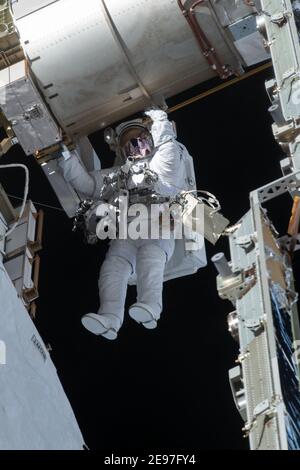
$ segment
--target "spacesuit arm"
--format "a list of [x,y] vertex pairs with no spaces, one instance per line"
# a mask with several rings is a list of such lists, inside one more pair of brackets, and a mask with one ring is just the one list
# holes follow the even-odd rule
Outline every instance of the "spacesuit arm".
[[181,151],[180,146],[176,140],[176,135],[173,125],[168,119],[167,113],[161,110],[152,110],[145,113],[153,120],[151,131],[156,151],[149,165],[150,169],[158,175],[159,180],[156,186],[156,191],[163,196],[174,196],[181,190],[182,182],[182,172]]
[[176,134],[173,125],[171,121],[169,121],[168,116],[166,112],[158,109],[147,111],[145,113],[152,121],[151,132],[155,149],[159,148],[162,145],[173,140],[176,141]]
[[93,171],[93,175],[89,174],[81,162],[76,152],[71,152],[67,151],[63,152],[63,156],[59,160],[59,167],[61,168],[63,175],[65,179],[75,190],[83,195],[83,196],[91,198],[95,197],[98,191],[102,184],[102,177],[100,171],[94,172]]

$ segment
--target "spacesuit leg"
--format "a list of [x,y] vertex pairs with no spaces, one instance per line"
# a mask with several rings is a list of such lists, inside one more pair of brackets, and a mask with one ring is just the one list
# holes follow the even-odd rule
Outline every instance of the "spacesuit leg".
[[167,250],[164,249],[165,241],[159,241],[149,240],[138,249],[136,264],[137,286],[137,302],[129,308],[129,315],[136,321],[143,324],[147,329],[152,329],[156,328],[162,309],[162,298],[164,275],[165,267],[169,257],[172,256],[174,241],[169,241]]
[[133,271],[135,262],[136,253],[136,249],[134,245],[124,241],[114,240],[101,268],[99,280],[100,308],[97,314],[93,313],[89,313],[82,318],[82,322],[86,329],[97,335],[101,335],[110,340],[116,339],[118,332],[122,325],[124,317],[124,312],[127,290],[128,280]]

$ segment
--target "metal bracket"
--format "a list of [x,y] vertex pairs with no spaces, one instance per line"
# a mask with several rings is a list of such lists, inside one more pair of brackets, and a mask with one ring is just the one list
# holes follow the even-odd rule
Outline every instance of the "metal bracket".
[[223,278],[219,275],[217,278],[217,288],[219,295],[222,299],[226,299],[232,301],[233,303],[237,300],[242,298],[256,283],[256,277],[255,268],[253,267],[248,270],[243,270],[232,274],[234,275]]
[[4,138],[0,143],[0,157],[6,154],[12,147],[18,143],[18,142],[17,138],[16,138],[6,137],[8,138]]
[[235,244],[240,246],[245,250],[246,254],[250,253],[255,247],[255,246],[257,239],[256,234],[252,234],[248,235],[237,237],[236,241],[235,239]]
[[258,416],[265,413],[270,409],[271,405],[269,399],[265,399],[265,400],[259,403],[254,409],[254,413],[253,413],[256,418]]
[[247,417],[246,405],[246,401],[245,390],[243,381],[241,367],[237,366],[229,370],[229,379],[233,397],[237,408],[243,420],[246,421]]
[[256,335],[261,333],[265,328],[265,323],[263,319],[249,319],[245,321],[245,326],[249,329]]
[[287,22],[289,18],[290,14],[289,12],[285,11],[284,12],[280,12],[271,16],[271,22],[279,26],[280,27],[284,26]]
[[239,320],[238,315],[236,310],[231,312],[227,315],[228,330],[235,341],[239,342]]
[[284,125],[279,125],[275,123],[272,124],[273,135],[274,135],[276,141],[281,145],[282,145],[293,142],[300,133],[300,126],[296,125],[295,121],[291,121],[283,124]]
[[236,363],[239,363],[240,364],[250,356],[250,353],[248,349],[247,348],[244,352],[240,353],[237,360],[236,359]]
[[270,418],[271,418],[276,415],[277,411],[276,412],[276,407],[282,402],[282,398],[279,396],[274,396],[270,399],[266,399],[256,405],[253,412],[254,416],[255,419],[259,416],[264,415]]
[[300,248],[300,232],[296,237],[292,238],[291,236],[287,235],[284,236],[278,239],[279,244],[284,247],[285,247],[287,251],[291,251],[292,245],[293,247],[293,252],[298,251]]
[[294,67],[287,69],[282,75],[283,82],[289,78],[291,78],[291,77],[295,76],[296,79],[300,79],[299,78]]
[[284,176],[286,176],[290,175],[293,171],[292,162],[290,158],[286,157],[280,161],[280,164],[281,170]]
[[297,171],[283,177],[264,186],[256,190],[251,193],[251,198],[254,199],[258,198],[258,202],[262,203],[266,202],[283,194],[289,191],[294,191],[300,187],[300,181],[298,178],[300,175],[300,170]]

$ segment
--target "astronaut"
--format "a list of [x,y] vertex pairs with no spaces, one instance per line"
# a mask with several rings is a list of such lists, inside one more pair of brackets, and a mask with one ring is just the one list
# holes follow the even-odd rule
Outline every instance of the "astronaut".
[[[89,313],[83,316],[82,321],[85,328],[96,335],[101,335],[107,339],[112,340],[116,339],[123,322],[126,296],[129,278],[135,273],[137,286],[137,300],[129,309],[129,314],[131,318],[148,329],[155,329],[163,308],[162,295],[163,291],[164,273],[166,265],[173,255],[175,242],[171,235],[170,239],[115,239],[110,242],[110,247],[100,271],[99,283],[100,307],[97,313]],[[130,125],[122,128],[118,138],[119,146],[124,157],[136,162],[147,159],[147,168],[155,176],[153,190],[156,196],[168,198],[176,196],[185,188],[186,183],[184,179],[185,172],[183,155],[183,146],[176,141],[176,133],[173,125],[164,111],[157,109],[146,112],[151,124],[149,130],[143,125]],[[62,159],[60,163],[65,179],[79,192],[84,196],[98,200],[105,187],[103,176],[100,172],[93,175],[88,174],[78,159],[71,157]],[[138,190],[140,180],[136,178],[135,182]]]

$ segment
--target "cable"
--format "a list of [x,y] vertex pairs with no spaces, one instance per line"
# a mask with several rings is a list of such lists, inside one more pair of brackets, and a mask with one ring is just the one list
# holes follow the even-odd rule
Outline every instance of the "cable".
[[[221,209],[221,205],[216,196],[209,192],[204,190],[191,190],[189,191],[185,191],[184,194],[188,194],[195,193],[197,194],[200,193],[204,194],[210,198],[208,199],[207,199],[203,197],[196,197],[200,202],[204,202],[204,201],[217,212],[219,212]],[[214,204],[218,207],[216,207],[212,204]]]
[[191,98],[168,109],[166,113],[170,114],[192,104],[209,96],[220,91],[237,83],[255,75],[268,69],[272,67],[272,62],[268,62],[246,73],[239,77],[234,78],[224,82],[217,86],[195,96]]
[[196,190],[198,189],[190,190],[186,191],[184,188],[180,188],[177,186],[173,184],[169,183],[169,185],[181,191],[183,196],[187,194],[193,194],[193,193],[197,195],[199,193],[206,194],[207,197],[208,195],[208,199],[203,197],[197,197],[196,195],[196,199],[203,203],[204,202],[206,202],[215,212],[219,212],[222,208],[220,203],[216,196],[209,192],[204,190]]
[[265,432],[266,426],[268,422],[271,418],[269,416],[265,415],[264,418],[262,425],[262,430],[256,447],[255,450],[260,450],[260,447],[262,443]]
[[28,169],[25,165],[21,164],[10,164],[6,165],[0,165],[0,169],[11,168],[22,168],[25,172],[25,180],[24,193],[23,200],[19,215],[17,219],[11,228],[6,232],[4,236],[0,237],[2,239],[3,239],[9,235],[14,231],[23,215],[25,208],[25,207],[27,200],[29,188],[29,173]]
[[[33,201],[31,202],[35,205],[37,205],[43,207],[49,208],[55,210],[63,212],[65,212],[64,210],[58,207],[53,206],[46,204]],[[8,194],[7,195],[7,196],[13,199],[22,200],[24,199],[22,198]]]

